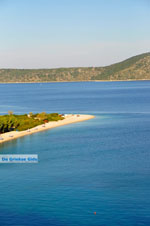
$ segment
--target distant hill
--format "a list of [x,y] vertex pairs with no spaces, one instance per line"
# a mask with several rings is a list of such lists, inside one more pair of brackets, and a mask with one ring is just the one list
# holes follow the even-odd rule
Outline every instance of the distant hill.
[[0,69],[0,83],[11,82],[42,82],[65,81],[79,81],[108,80],[106,81],[113,80],[138,80],[142,79],[149,80],[150,78],[150,51],[149,53],[145,53],[140,55],[135,56],[121,62],[113,64],[109,66],[103,67],[89,67],[69,68],[47,69]]

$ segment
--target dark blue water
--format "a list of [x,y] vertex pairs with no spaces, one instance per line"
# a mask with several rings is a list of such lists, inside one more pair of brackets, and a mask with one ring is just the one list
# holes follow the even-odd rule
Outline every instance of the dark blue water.
[[94,114],[96,118],[88,121],[57,128],[25,137],[0,145],[0,150],[2,154],[39,154],[39,164],[0,164],[0,226],[10,225],[19,226],[46,226],[50,225],[55,226],[128,226],[150,226],[150,81],[144,82],[105,82],[61,83],[39,84],[0,84],[0,114],[5,114],[8,110],[12,110],[16,113],[37,112],[41,111],[67,113],[79,113]]

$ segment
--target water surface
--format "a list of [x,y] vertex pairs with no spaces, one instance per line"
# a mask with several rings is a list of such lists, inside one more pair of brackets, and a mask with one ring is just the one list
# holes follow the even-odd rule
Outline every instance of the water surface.
[[36,226],[44,225],[69,226],[85,226],[111,226],[121,225],[125,226],[142,225],[150,225],[150,156],[149,152],[150,144],[150,81],[136,82],[89,82],[34,84],[0,84],[0,114],[7,113],[8,110],[12,110],[18,114],[30,112],[39,112],[43,111],[50,112],[94,114],[97,118],[87,121],[68,125],[28,136],[6,143],[0,145],[1,154],[39,154],[39,164],[1,164],[0,167],[0,225],[6,225],[25,226],[29,225]]

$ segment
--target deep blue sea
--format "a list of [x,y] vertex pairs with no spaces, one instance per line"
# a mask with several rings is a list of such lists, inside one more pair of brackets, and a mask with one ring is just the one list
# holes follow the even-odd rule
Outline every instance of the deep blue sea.
[[0,145],[0,154],[38,154],[39,158],[39,164],[0,164],[0,226],[105,226],[150,226],[150,81],[136,81],[134,82],[86,82],[64,83],[32,84],[0,84],[0,114],[6,114],[8,110],[12,110],[17,114],[32,112],[50,112],[91,114],[96,116],[94,119],[57,128],[28,136],[15,140]]

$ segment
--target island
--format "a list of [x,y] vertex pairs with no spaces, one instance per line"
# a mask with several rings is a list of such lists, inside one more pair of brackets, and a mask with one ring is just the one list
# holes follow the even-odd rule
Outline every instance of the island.
[[92,115],[71,114],[67,114],[49,113],[42,112],[42,113],[33,114],[32,112],[28,114],[20,115],[14,115],[13,112],[9,112],[9,115],[1,115],[0,118],[0,143],[6,142],[24,136],[39,132],[57,127],[65,125],[72,123],[76,123],[82,121],[88,120],[94,118],[94,116]]
[[150,80],[150,51],[139,55],[133,56],[125,60],[107,66],[93,67],[79,67],[65,68],[43,69],[3,69],[5,68],[0,69],[0,83],[35,83],[58,82],[66,82],[89,81],[115,81],[138,80]]

